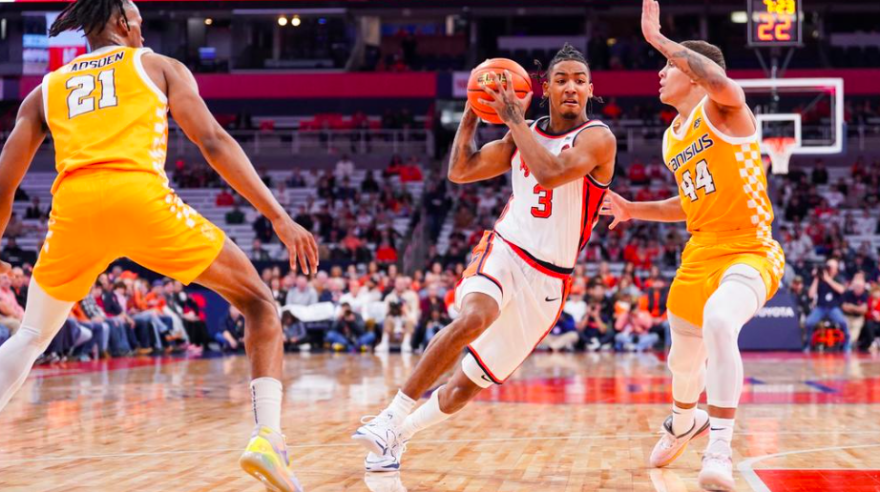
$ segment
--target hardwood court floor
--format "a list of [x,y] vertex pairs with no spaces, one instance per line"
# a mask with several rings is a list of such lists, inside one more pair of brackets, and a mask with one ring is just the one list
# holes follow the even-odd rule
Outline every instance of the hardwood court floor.
[[[609,491],[694,491],[704,440],[699,440],[669,470],[650,470],[644,465],[668,411],[670,381],[661,355],[535,354],[506,385],[487,390],[480,399],[448,422],[422,433],[409,446],[400,475],[365,475],[362,468],[363,450],[348,439],[362,415],[380,411],[415,363],[418,356],[328,355],[294,355],[286,357],[283,425],[306,491]],[[38,368],[0,418],[0,491],[262,491],[263,487],[239,470],[236,462],[252,428],[247,359],[238,357],[186,360],[149,358]],[[783,491],[874,491],[880,486],[880,358],[786,354],[746,354],[746,382],[735,444],[738,490]]]

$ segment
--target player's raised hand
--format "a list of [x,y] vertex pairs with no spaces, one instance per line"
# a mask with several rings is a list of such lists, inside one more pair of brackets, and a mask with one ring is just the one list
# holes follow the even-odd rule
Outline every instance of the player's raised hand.
[[609,216],[613,216],[613,220],[608,229],[614,229],[619,223],[628,221],[632,218],[628,208],[630,202],[623,198],[619,195],[609,189],[600,208],[600,215]]
[[287,248],[289,252],[291,270],[297,272],[297,264],[300,265],[302,273],[309,275],[314,272],[317,272],[318,263],[318,249],[317,244],[312,234],[288,217],[273,225],[274,229],[280,240]]
[[660,12],[659,3],[655,0],[643,0],[643,6],[641,20],[641,28],[646,41],[652,44],[662,37],[660,31],[661,27],[660,22]]
[[490,78],[494,83],[494,89],[488,84],[483,85],[483,90],[492,97],[492,100],[483,100],[485,104],[495,110],[501,120],[508,126],[518,124],[525,121],[525,114],[531,103],[533,93],[529,92],[526,96],[521,99],[517,96],[514,90],[513,85],[510,81],[512,76],[508,70],[504,70],[504,83],[494,74],[490,74]]

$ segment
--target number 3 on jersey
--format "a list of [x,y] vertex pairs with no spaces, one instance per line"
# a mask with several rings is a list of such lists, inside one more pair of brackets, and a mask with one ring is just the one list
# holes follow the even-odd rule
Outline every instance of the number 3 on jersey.
[[[91,112],[95,110],[95,97],[92,95],[96,87],[95,77],[91,75],[82,75],[69,78],[66,84],[67,89],[72,89],[67,101],[68,103],[69,119]],[[101,85],[101,98],[97,105],[99,109],[116,106],[118,105],[116,94],[114,69],[100,72],[97,78]]]
[[531,214],[535,217],[544,219],[549,218],[552,214],[552,208],[553,190],[544,188],[539,184],[533,188],[534,194],[538,196],[538,202],[540,206],[531,208]]
[[698,201],[697,190],[702,189],[707,196],[716,190],[713,178],[708,168],[708,164],[706,160],[702,160],[697,163],[695,168],[696,176],[696,183],[693,179],[689,170],[683,172],[680,186],[683,193],[692,201]]

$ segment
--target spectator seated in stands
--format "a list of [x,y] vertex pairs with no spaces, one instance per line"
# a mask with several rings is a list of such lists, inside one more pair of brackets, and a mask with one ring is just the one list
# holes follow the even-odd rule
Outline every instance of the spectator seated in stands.
[[639,310],[649,314],[651,318],[651,324],[650,331],[655,334],[668,346],[672,342],[669,338],[669,324],[667,318],[666,306],[669,292],[664,278],[658,276],[651,279],[651,285],[644,293],[639,301]]
[[438,305],[431,304],[428,311],[428,315],[424,323],[424,340],[423,344],[425,348],[430,344],[431,340],[435,337],[437,333],[451,323],[451,320],[448,315],[445,307],[445,303],[440,299],[441,303]]
[[287,180],[286,183],[289,188],[302,188],[306,187],[306,181],[299,169],[294,169],[290,176]]
[[374,173],[371,169],[369,172],[368,170],[364,179],[361,183],[361,191],[366,194],[374,194],[379,192],[380,188],[379,184],[375,178]]
[[417,323],[420,317],[420,304],[418,296],[411,288],[411,279],[404,277],[396,277],[394,290],[387,295],[384,300],[386,307],[386,314],[383,324],[383,334],[381,342],[376,348],[376,352],[387,353],[390,349],[391,339],[401,339],[401,352],[406,353],[412,352],[412,337]]
[[106,359],[110,357],[109,350],[110,328],[108,324],[100,321],[93,321],[85,314],[79,302],[73,306],[71,313],[71,317],[82,327],[86,328],[91,334],[90,340],[82,345],[80,349],[81,355],[81,360],[96,360],[100,358]]
[[78,303],[78,305],[83,315],[92,323],[99,323],[104,325],[107,336],[107,351],[110,356],[117,357],[130,355],[132,352],[132,347],[129,341],[128,331],[125,323],[118,319],[110,319],[97,302],[102,297],[103,291],[102,286],[96,283],[93,287],[91,293]]
[[275,235],[273,227],[270,221],[263,215],[259,215],[253,225],[253,229],[256,234],[256,238],[267,244],[273,241]]
[[245,320],[241,312],[234,307],[230,305],[229,311],[225,317],[221,324],[221,331],[215,335],[215,341],[222,347],[220,348],[225,351],[240,352],[244,350],[245,326]]
[[283,311],[281,318],[281,323],[284,336],[284,344],[285,348],[290,350],[295,349],[302,351],[308,351],[312,348],[308,341],[308,333],[305,324],[288,311]]
[[12,288],[12,281],[7,274],[0,274],[0,328],[0,335],[5,336],[4,340],[17,332],[20,327],[24,314],[24,308],[18,302]]
[[539,344],[537,348],[548,349],[555,352],[560,351],[573,351],[580,338],[579,333],[576,329],[574,319],[571,315],[563,311],[560,315],[552,329]]
[[813,280],[810,290],[810,297],[815,300],[815,307],[805,321],[806,337],[804,351],[809,352],[812,346],[814,330],[821,321],[828,319],[844,332],[843,350],[848,352],[850,348],[850,339],[847,320],[841,308],[843,295],[846,289],[843,277],[839,275],[839,261],[833,258],[826,261],[825,265],[821,270],[815,269],[813,273]]
[[30,279],[24,272],[24,270],[20,267],[13,267],[9,273],[11,281],[11,288],[19,305],[26,308],[28,293],[28,286]]
[[[612,320],[603,314],[603,307],[604,299],[591,295],[588,303],[586,312],[582,320],[576,326],[585,345],[587,350],[591,351],[604,350],[612,350],[615,337],[615,333]],[[604,285],[598,282],[590,289],[604,291]]]
[[269,254],[263,247],[262,242],[259,238],[255,238],[252,243],[251,256],[251,260],[261,262],[270,261],[271,259]]
[[869,296],[866,290],[865,275],[860,272],[855,274],[849,288],[843,295],[841,308],[847,321],[851,338],[851,342],[853,346],[857,351],[867,347],[871,341],[864,345],[860,345],[860,336],[865,323],[868,310],[868,304]]
[[618,316],[614,326],[618,333],[615,337],[615,346],[618,351],[635,351],[640,352],[651,349],[659,340],[659,335],[650,332],[652,321],[650,314],[639,310],[632,295],[623,295],[618,303]]
[[401,165],[397,172],[401,183],[417,182],[421,182],[423,179],[421,168],[421,164],[416,156],[411,156],[406,164]]
[[296,279],[294,288],[290,289],[287,294],[286,305],[309,306],[318,303],[318,295],[316,291],[305,276],[300,275]]
[[354,311],[349,303],[342,302],[337,317],[333,324],[331,330],[325,335],[325,341],[330,344],[331,348],[336,352],[347,351],[367,351],[371,349],[377,337],[373,331],[368,331],[362,318],[358,313]]
[[235,198],[233,194],[226,188],[224,188],[216,195],[215,204],[218,207],[232,207],[235,203]]
[[234,205],[233,209],[225,214],[226,223],[230,225],[239,225],[244,223],[246,218],[245,214],[238,205]]
[[26,209],[25,215],[25,219],[42,219],[47,217],[47,211],[42,209],[39,197],[33,197],[31,202],[31,206]]
[[868,305],[868,311],[866,315],[866,321],[864,330],[866,332],[865,337],[870,353],[877,353],[880,348],[880,340],[877,338],[880,333],[880,285],[874,285],[871,289]]
[[188,343],[187,350],[190,355],[201,356],[212,340],[208,331],[202,310],[197,301],[185,291],[182,282],[169,280],[164,283],[165,299],[171,313],[182,321]]
[[340,159],[336,164],[334,170],[334,176],[337,182],[341,182],[346,178],[350,179],[354,175],[355,169],[355,164],[347,154],[343,154]]
[[16,239],[8,236],[6,245],[0,253],[0,260],[1,260],[14,265],[21,265],[25,263],[35,263],[36,259],[36,252],[22,249],[17,243]]

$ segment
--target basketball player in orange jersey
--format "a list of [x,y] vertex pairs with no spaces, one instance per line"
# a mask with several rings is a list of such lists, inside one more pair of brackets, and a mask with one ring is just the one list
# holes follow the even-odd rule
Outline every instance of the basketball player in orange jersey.
[[[689,441],[709,431],[710,438],[699,478],[700,487],[710,490],[734,490],[731,443],[735,415],[744,379],[737,339],[742,326],[775,294],[784,268],[784,253],[771,234],[773,211],[766,189],[767,183],[761,159],[755,118],[746,103],[744,90],[726,75],[724,58],[719,48],[702,41],[673,42],[660,33],[659,6],[655,0],[644,0],[641,25],[646,40],[669,60],[660,73],[660,101],[676,108],[679,114],[663,137],[664,161],[678,183],[679,196],[664,201],[632,203],[610,192],[602,213],[615,216],[611,226],[633,219],[667,222],[685,221],[691,235],[669,294],[668,309],[672,340],[668,363],[673,376],[673,414],[664,423],[664,434],[650,457],[651,466],[664,467],[681,455]],[[708,414],[695,407],[705,386],[708,399]]]
[[53,203],[46,240],[35,267],[28,295],[27,309],[20,330],[0,348],[0,410],[23,384],[33,363],[62,326],[73,304],[87,295],[97,276],[116,258],[126,257],[152,270],[185,283],[197,282],[218,292],[240,310],[247,319],[246,346],[253,378],[251,385],[256,426],[251,440],[240,461],[243,468],[276,491],[299,491],[280,428],[282,385],[283,336],[272,295],[244,254],[223,232],[181,201],[171,189],[164,171],[169,111],[213,168],[273,223],[274,229],[289,251],[291,268],[299,264],[306,275],[317,267],[317,249],[313,236],[293,221],[262,182],[241,148],[217,123],[199,95],[194,78],[184,65],[142,47],[141,18],[137,7],[128,0],[78,0],[66,8],[49,31],[53,36],[67,30],[84,30],[92,50],[47,76],[21,104],[16,124],[0,156],[0,233],[7,227],[15,191],[47,133],[53,134],[58,175],[53,185]]
[[[493,384],[501,384],[511,376],[555,324],[565,302],[577,256],[589,238],[614,169],[617,142],[606,125],[588,118],[586,109],[593,92],[588,64],[581,53],[566,43],[549,64],[542,92],[549,98],[550,114],[531,123],[524,116],[532,95],[518,99],[511,84],[498,84],[499,90],[485,89],[494,101],[490,104],[510,130],[502,139],[476,148],[475,133],[480,119],[466,106],[452,149],[448,178],[455,183],[473,183],[511,172],[512,194],[493,231],[486,231],[454,295],[460,316],[433,339],[411,376],[388,407],[377,417],[357,430],[353,437],[370,451],[364,463],[367,471],[392,471],[398,469],[405,444],[416,432],[441,422],[463,408],[477,393]],[[437,379],[456,364],[465,348],[468,352],[449,380],[432,393],[428,401],[410,415],[418,399],[430,389]]]

